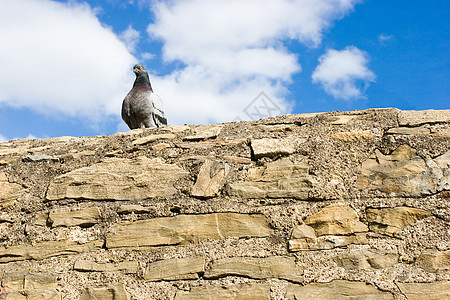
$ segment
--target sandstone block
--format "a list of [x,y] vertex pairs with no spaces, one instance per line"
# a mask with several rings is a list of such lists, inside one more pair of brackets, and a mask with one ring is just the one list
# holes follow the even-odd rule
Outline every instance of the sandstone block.
[[127,261],[116,263],[97,263],[93,261],[84,260],[80,260],[75,262],[74,266],[74,270],[80,271],[93,272],[123,272],[129,274],[133,273],[137,273],[138,267],[138,261]]
[[266,219],[263,215],[252,215],[233,213],[213,213],[215,214],[195,215],[180,215],[173,217],[164,217],[116,224],[113,228],[113,233],[108,235],[106,243],[108,249],[114,248],[129,247],[134,248],[164,245],[173,245],[199,242],[204,239],[222,239],[228,237],[266,237],[273,233]]
[[291,162],[288,157],[276,161],[267,163],[262,167],[258,167],[251,169],[245,181],[229,183],[227,191],[230,196],[246,198],[284,198],[309,199],[309,193],[312,189],[315,183],[313,176],[309,175],[309,169],[308,165],[302,162],[296,163]]
[[366,233],[356,233],[348,236],[327,235],[314,238],[307,238],[293,239],[289,240],[288,245],[288,251],[292,252],[304,250],[327,250],[347,246],[351,244],[368,244]]
[[401,126],[416,126],[424,124],[441,123],[450,123],[450,110],[430,110],[416,111],[400,111],[398,115],[398,121]]
[[40,260],[55,256],[70,255],[94,251],[99,249],[103,246],[103,241],[96,240],[85,244],[79,244],[66,240],[62,241],[56,241],[40,242],[33,245],[16,245],[8,248],[0,247],[0,263],[7,262],[25,260],[33,259],[36,260]]
[[394,300],[393,296],[391,293],[378,290],[375,286],[366,284],[362,282],[355,282],[340,280],[335,280],[329,283],[314,283],[303,286],[292,284],[288,286],[287,295],[286,294],[287,299],[322,300],[327,300],[331,299],[338,300],[353,299],[376,300]]
[[6,273],[2,279],[2,285],[6,292],[6,298],[1,299],[8,299],[12,300],[17,299],[38,299],[61,300],[62,296],[56,289],[58,285],[57,279],[58,275],[47,273],[34,273],[34,274],[23,272],[16,272],[12,273]]
[[183,140],[192,141],[196,141],[216,138],[220,133],[223,127],[222,125],[204,125],[200,126],[196,126],[194,130],[194,134],[183,138]]
[[145,136],[137,139],[132,142],[133,145],[142,145],[153,142],[159,140],[171,140],[176,138],[176,136],[175,135],[171,133],[166,133],[168,134],[158,134]]
[[397,207],[393,208],[379,208],[381,209],[370,208],[366,210],[366,216],[369,223],[369,227],[371,231],[380,233],[392,236],[406,226],[414,223],[421,219],[431,216],[430,212],[420,209],[408,207]]
[[360,169],[361,174],[358,176],[357,183],[359,189],[377,190],[394,195],[397,194],[401,196],[418,196],[429,195],[444,190],[450,189],[450,172],[448,172],[448,164],[450,164],[450,151],[434,159],[429,158],[424,159],[416,154],[416,150],[407,145],[402,145],[389,155],[384,155],[378,149],[363,163]]
[[270,287],[268,284],[264,284],[250,283],[251,284],[246,284],[226,286],[221,287],[219,286],[213,286],[209,285],[194,287],[193,286],[189,292],[178,291],[175,297],[175,300],[200,300],[198,299],[211,300],[223,299],[232,300],[244,300],[248,299],[257,300],[270,300]]
[[131,299],[129,294],[126,290],[124,284],[112,284],[104,286],[96,287],[88,287],[83,290],[80,297],[80,300],[100,300],[98,299],[107,300],[129,300]]
[[422,127],[400,127],[396,128],[391,128],[386,132],[389,134],[393,134],[412,135],[430,135],[430,131],[428,128]]
[[282,155],[284,156],[289,155],[295,152],[297,147],[296,148],[297,143],[301,142],[301,140],[294,139],[290,138],[278,139],[262,138],[264,139],[257,139],[251,140],[251,148],[255,157],[255,158],[268,157],[273,157],[278,155]]
[[141,200],[154,197],[166,197],[171,196],[177,192],[173,185],[175,181],[188,174],[188,172],[173,164],[169,164],[165,163],[159,158],[150,159],[146,157],[140,157],[135,159],[109,158],[92,166],[78,169],[59,176],[53,179],[48,188],[46,198],[48,200],[57,200],[67,198],[101,200]]
[[236,257],[221,259],[213,262],[211,268],[206,271],[203,277],[209,279],[215,279],[227,276],[241,276],[256,279],[263,279],[276,278],[288,280],[293,282],[302,283],[303,279],[293,257],[287,257],[274,256],[270,257],[261,258],[245,257]]
[[369,230],[366,225],[360,221],[356,211],[348,205],[332,204],[323,209],[319,212],[306,218],[304,223],[314,228],[314,229],[317,236],[326,235],[346,235],[358,232],[365,232]]
[[416,259],[415,264],[417,266],[424,269],[429,272],[436,272],[440,270],[450,270],[450,250],[444,251],[430,250],[426,250]]
[[4,172],[0,172],[0,209],[4,209],[4,208],[12,206],[17,199],[24,194],[26,190],[20,185],[15,183],[9,183],[5,173]]
[[430,300],[435,300],[450,299],[450,281],[438,281],[431,283],[405,283],[397,282],[397,285],[401,291],[407,298],[409,300],[421,300],[425,299]]
[[180,258],[157,261],[149,264],[145,272],[144,277],[145,280],[153,281],[166,280],[181,280],[198,279],[200,274],[204,273],[205,267],[205,259],[201,257],[195,257],[191,258]]
[[210,198],[218,195],[220,190],[222,187],[229,170],[229,166],[214,160],[206,160],[202,166],[197,177],[196,181],[192,189],[191,194],[192,196],[202,198]]
[[342,267],[348,270],[372,269],[382,269],[393,265],[397,263],[399,255],[395,252],[389,251],[384,251],[372,249],[366,249],[358,251],[354,251],[347,253],[341,253],[336,256],[334,260],[340,268]]
[[49,216],[49,220],[53,227],[63,226],[66,227],[74,226],[87,227],[93,226],[101,220],[100,212],[98,207],[90,207],[77,210],[69,210],[67,209],[50,211]]

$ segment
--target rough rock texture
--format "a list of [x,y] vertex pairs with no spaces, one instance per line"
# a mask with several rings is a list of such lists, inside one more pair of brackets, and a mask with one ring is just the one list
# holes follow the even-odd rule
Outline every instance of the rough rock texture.
[[319,113],[283,116],[256,121],[195,126],[191,125],[134,130],[109,136],[16,140],[0,144],[0,299],[329,299],[449,299],[450,269],[450,111],[402,111],[394,109],[372,109],[363,111]]

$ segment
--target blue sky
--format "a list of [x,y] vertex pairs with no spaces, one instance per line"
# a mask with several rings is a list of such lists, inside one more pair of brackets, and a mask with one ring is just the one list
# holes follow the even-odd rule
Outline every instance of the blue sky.
[[128,129],[120,118],[121,102],[135,80],[131,68],[137,62],[144,64],[149,71],[154,90],[163,100],[169,124],[202,124],[254,119],[255,115],[245,113],[258,107],[265,101],[275,108],[266,114],[300,113],[390,107],[408,110],[450,109],[450,20],[450,1],[442,0],[419,1],[355,0],[137,0],[122,1],[114,0],[63,1],[35,0],[1,0],[0,8],[0,141],[26,137],[43,138],[68,135],[73,136],[105,135]]

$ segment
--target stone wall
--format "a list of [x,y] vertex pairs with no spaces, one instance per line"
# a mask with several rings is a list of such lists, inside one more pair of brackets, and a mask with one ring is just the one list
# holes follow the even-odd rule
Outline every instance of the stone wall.
[[0,299],[393,299],[450,299],[450,111],[400,111],[393,108],[360,111],[280,116],[254,122],[242,122],[203,126],[169,126],[157,129],[142,129],[100,137],[64,137],[40,140],[18,140],[0,144],[0,268],[1,284]]

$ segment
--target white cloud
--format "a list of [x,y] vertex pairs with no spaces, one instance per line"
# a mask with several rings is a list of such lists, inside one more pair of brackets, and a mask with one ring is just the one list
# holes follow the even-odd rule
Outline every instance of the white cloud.
[[290,81],[293,74],[301,70],[297,54],[288,51],[284,44],[288,39],[295,39],[308,46],[314,47],[319,45],[322,39],[323,31],[331,26],[332,22],[343,17],[350,12],[359,0],[239,0],[219,1],[196,0],[157,1],[153,8],[156,20],[148,26],[148,32],[152,38],[163,40],[163,57],[166,62],[181,61],[185,67],[176,70],[166,76],[152,78],[155,91],[161,95],[165,104],[169,121],[177,123],[231,121],[237,117],[248,119],[243,113],[244,108],[263,90],[272,100],[286,114],[293,106],[285,100],[287,91],[285,87]]
[[383,33],[378,36],[378,39],[381,44],[385,44],[386,42],[391,40],[393,39],[393,35],[390,35]]
[[[367,53],[353,46],[350,46],[340,51],[331,49],[319,58],[319,64],[312,75],[313,82],[321,84],[327,93],[336,98],[349,99],[353,99],[364,98],[363,93],[370,83],[375,81],[375,74],[367,68],[368,61],[368,57]],[[357,87],[362,81],[363,87]]]
[[94,123],[109,115],[118,115],[122,99],[128,90],[133,79],[131,68],[135,60],[126,47],[112,31],[99,22],[94,12],[88,5],[74,2],[67,4],[44,0],[22,0],[20,1],[0,1],[0,8],[0,66],[0,103],[15,107],[27,107],[52,116],[68,116],[87,117],[87,123]]
[[136,46],[139,41],[140,35],[139,31],[135,30],[130,24],[129,27],[119,35],[119,39],[125,44],[128,50],[129,51],[133,53],[134,51],[135,53]]
[[2,142],[6,142],[7,140],[4,136],[0,134],[0,144]]

